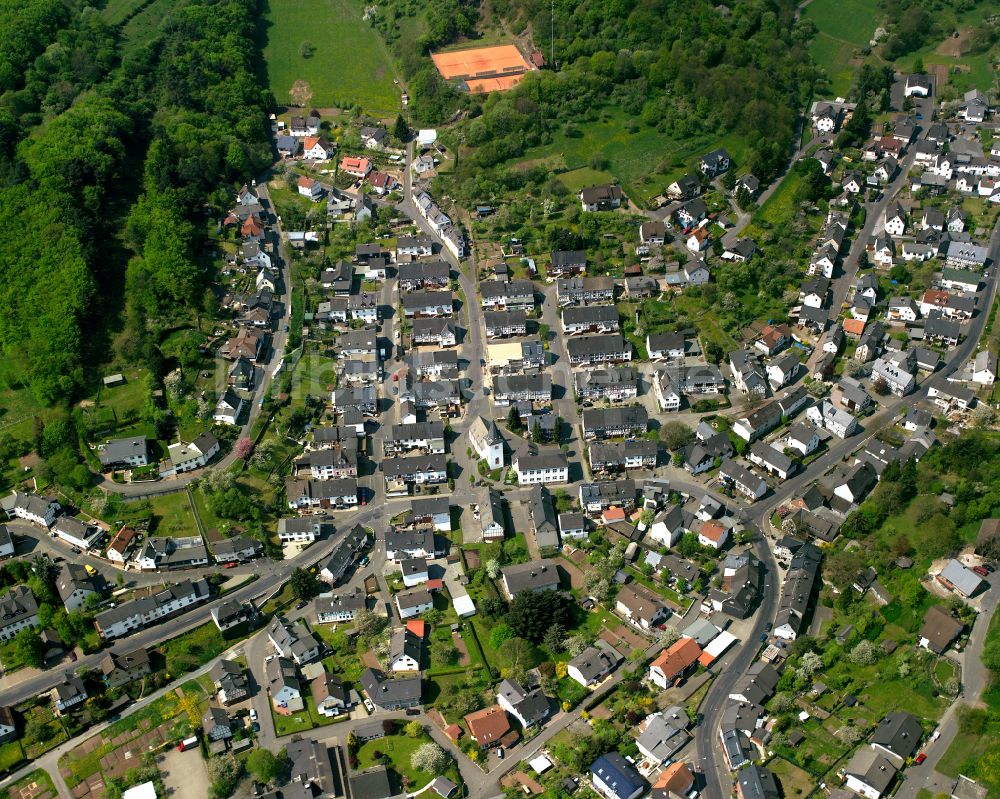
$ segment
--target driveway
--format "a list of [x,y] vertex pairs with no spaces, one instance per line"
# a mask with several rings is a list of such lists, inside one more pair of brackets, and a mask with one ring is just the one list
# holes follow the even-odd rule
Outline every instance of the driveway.
[[174,799],[203,799],[208,795],[210,785],[205,761],[199,748],[182,752],[170,747],[157,761],[166,795]]

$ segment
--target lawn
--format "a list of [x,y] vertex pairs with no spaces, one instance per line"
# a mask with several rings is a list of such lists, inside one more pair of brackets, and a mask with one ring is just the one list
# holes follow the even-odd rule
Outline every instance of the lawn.
[[815,782],[808,773],[784,758],[776,757],[766,764],[777,778],[782,787],[782,795],[787,798],[798,796],[807,796],[815,786]]
[[159,648],[166,660],[167,672],[172,675],[178,675],[195,669],[217,656],[226,648],[226,642],[214,622],[210,621],[182,635],[164,642]]
[[0,746],[0,774],[4,774],[9,772],[22,763],[25,759],[23,749],[20,741],[15,740],[6,743]]
[[[400,107],[400,91],[394,84],[395,74],[385,45],[375,30],[362,19],[362,4],[351,0],[333,0],[319,5],[298,0],[270,0],[266,17],[266,44],[264,50],[271,89],[280,105],[291,101],[290,91],[299,80],[307,83],[311,98],[298,97],[294,104],[320,108],[361,106],[365,111],[384,116],[394,114]],[[310,57],[303,57],[303,51],[311,45],[313,51]]]
[[412,768],[410,761],[412,754],[422,745],[431,739],[426,735],[416,738],[399,735],[393,735],[364,743],[358,750],[359,771],[378,764],[381,759],[374,754],[378,752],[388,758],[387,768],[395,772],[405,780],[410,780],[406,784],[414,790],[427,784],[435,775]]
[[863,0],[814,0],[802,10],[802,16],[811,20],[819,30],[809,47],[812,58],[825,72],[830,80],[830,96],[846,96],[853,76],[853,71],[849,63],[856,50],[867,45],[875,29],[878,10],[876,4]]
[[122,437],[134,434],[143,434],[153,438],[153,432],[150,425],[141,420],[149,395],[146,370],[132,369],[123,372],[126,381],[122,384],[112,387],[100,386],[89,399],[81,403],[81,409],[93,432],[93,440],[99,442],[111,436]]
[[588,689],[569,677],[565,677],[558,680],[556,694],[561,703],[567,703],[570,708],[574,707],[586,698],[590,693]]
[[588,167],[582,167],[563,173],[559,178],[560,182],[571,192],[575,194],[587,187],[613,182],[614,177],[610,172],[603,170],[598,170]]
[[38,721],[50,729],[52,735],[46,741],[32,745],[25,742],[24,747],[24,754],[27,759],[35,759],[64,742],[69,737],[67,731],[58,718],[54,716],[48,703],[33,706],[23,711],[26,729],[30,721]]
[[305,709],[299,712],[288,715],[277,714],[272,707],[272,717],[275,725],[276,735],[280,737],[306,731],[318,727],[331,725],[339,722],[348,720],[350,716],[346,713],[336,717],[328,717],[318,712],[311,694],[306,693],[304,697]]
[[153,496],[148,500],[152,508],[153,518],[150,530],[153,535],[171,537],[199,536],[200,532],[187,493],[183,492]]
[[746,142],[734,133],[722,137],[709,135],[683,140],[670,139],[651,127],[637,124],[634,118],[622,110],[609,108],[601,111],[598,119],[580,122],[586,133],[561,131],[555,134],[551,143],[526,150],[521,162],[531,164],[545,163],[555,170],[567,170],[567,187],[586,184],[597,171],[592,168],[597,161],[607,165],[599,174],[612,174],[621,184],[626,194],[639,205],[646,205],[680,175],[689,170],[699,156],[717,147],[725,147],[738,164],[746,155],[748,148]]

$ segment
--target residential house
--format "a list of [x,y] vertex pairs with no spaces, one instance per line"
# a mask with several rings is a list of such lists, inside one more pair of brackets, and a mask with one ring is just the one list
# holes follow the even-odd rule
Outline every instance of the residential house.
[[582,189],[578,195],[580,200],[583,211],[588,212],[611,210],[619,208],[625,198],[620,186],[612,184],[610,185],[600,185]]
[[481,749],[486,749],[492,746],[499,746],[504,736],[511,732],[510,722],[503,707],[498,704],[468,714],[463,717],[469,732],[470,737],[478,744]]
[[924,733],[919,720],[910,713],[902,711],[888,712],[879,723],[872,735],[871,742],[872,749],[884,755],[899,768],[916,752]]
[[291,659],[295,664],[300,666],[318,658],[322,652],[323,646],[319,640],[300,623],[293,624],[286,619],[279,616],[272,621],[267,630],[268,639],[275,650],[281,657]]
[[276,711],[285,715],[303,710],[305,705],[302,695],[302,688],[297,676],[297,671],[294,663],[285,657],[277,656],[269,660],[265,658],[264,669],[264,680],[273,706]]
[[637,799],[648,790],[649,784],[638,772],[632,764],[615,750],[599,757],[590,767],[591,783],[595,791],[605,799]]
[[502,569],[502,581],[506,595],[512,599],[518,594],[525,591],[538,592],[560,589],[560,578],[557,564],[553,560],[543,559],[526,563],[509,566]]
[[572,251],[552,251],[550,258],[550,263],[546,273],[551,277],[564,277],[574,275],[582,275],[586,273],[586,255],[584,251],[576,250]]
[[591,687],[601,682],[615,670],[622,659],[619,653],[599,638],[595,645],[589,647],[567,663],[567,675],[584,687]]
[[703,156],[699,162],[699,168],[702,173],[710,179],[718,176],[729,170],[731,164],[731,160],[727,151],[723,148],[719,148]]
[[983,583],[982,579],[970,569],[966,568],[959,560],[951,559],[935,577],[938,583],[948,589],[964,597],[969,598],[978,592]]
[[756,441],[747,453],[747,459],[768,473],[782,480],[787,479],[796,470],[797,466],[795,462],[782,452],[762,441]]
[[611,401],[622,401],[635,398],[638,394],[638,374],[636,370],[630,367],[608,367],[599,369],[578,370],[574,372],[574,388],[577,398],[584,400],[607,399]]
[[513,679],[506,679],[501,682],[497,692],[497,701],[499,706],[508,713],[516,718],[521,725],[526,729],[544,721],[548,715],[550,702],[538,687],[528,691]]
[[692,739],[686,729],[689,722],[685,711],[680,708],[673,708],[665,712],[656,712],[645,717],[638,725],[636,743],[640,753],[655,764],[663,764]]
[[413,618],[433,608],[433,600],[430,591],[424,588],[413,588],[398,592],[395,596],[395,602],[401,619]]
[[24,493],[15,490],[0,503],[0,507],[6,512],[9,519],[20,518],[42,527],[49,528],[55,523],[57,514],[61,511],[61,506],[54,500],[42,497],[32,493]]
[[551,448],[534,454],[526,453],[518,453],[514,455],[512,463],[520,485],[528,485],[540,483],[568,483],[569,467],[568,460],[565,454],[560,449]]
[[828,430],[839,438],[846,438],[854,434],[858,428],[857,420],[848,412],[835,406],[826,399],[818,404],[812,406],[806,411],[808,420],[817,427],[822,427]]
[[964,624],[941,606],[934,605],[925,613],[919,634],[918,645],[939,655],[946,651],[964,630]]
[[151,668],[149,654],[145,649],[139,649],[127,652],[109,652],[101,659],[100,666],[105,684],[112,689],[140,680],[151,673]]
[[372,703],[379,709],[391,712],[419,705],[421,701],[421,680],[419,675],[408,676],[389,679],[380,671],[369,668],[361,675],[360,682],[362,689]]
[[636,583],[622,586],[615,598],[616,602],[615,610],[627,621],[644,631],[650,631],[669,617],[670,611],[661,597],[643,585]]
[[702,649],[694,639],[687,637],[682,637],[669,647],[663,650],[650,664],[647,671],[647,678],[661,689],[665,691],[697,664],[699,657],[702,653]]
[[82,565],[67,562],[62,565],[56,579],[56,590],[67,611],[70,612],[79,611],[84,608],[91,595],[99,600],[100,594],[94,581]]
[[366,595],[359,588],[347,593],[336,594],[330,593],[322,593],[314,599],[313,604],[317,622],[321,624],[340,623],[353,620],[359,611],[366,609]]
[[849,790],[867,799],[878,799],[887,794],[892,783],[897,773],[897,769],[891,761],[879,752],[866,747],[860,747],[844,768],[845,784]]
[[56,716],[61,716],[86,701],[89,696],[82,679],[71,671],[65,671],[60,682],[56,684],[49,693]]

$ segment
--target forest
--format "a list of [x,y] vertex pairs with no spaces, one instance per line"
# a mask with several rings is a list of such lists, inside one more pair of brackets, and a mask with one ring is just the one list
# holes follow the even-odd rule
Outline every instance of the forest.
[[16,242],[4,260],[2,298],[6,311],[0,318],[0,347],[41,404],[51,405],[72,398],[88,378],[84,367],[109,360],[109,350],[160,373],[163,359],[157,348],[162,331],[200,309],[210,277],[201,250],[207,202],[223,202],[232,185],[271,161],[265,116],[273,102],[260,80],[259,49],[247,44],[257,40],[258,0],[179,3],[148,47],[127,51],[120,46],[120,31],[103,23],[94,9],[80,4],[35,0],[0,8],[0,34],[7,45],[0,61],[0,227],[8,242]]
[[[741,0],[725,8],[708,2],[689,4],[681,14],[663,0],[588,0],[555,2],[554,51],[558,68],[531,73],[513,90],[484,97],[460,94],[441,80],[425,56],[428,50],[470,34],[476,20],[476,8],[451,0],[432,2],[423,13],[423,37],[400,37],[401,19],[421,12],[406,0],[384,0],[375,21],[398,55],[412,93],[411,113],[418,121],[440,122],[460,107],[469,118],[460,131],[465,145],[474,148],[472,156],[463,160],[455,183],[479,181],[484,195],[506,179],[501,167],[530,148],[563,136],[583,136],[601,108],[623,109],[633,129],[651,128],[668,140],[684,140],[707,135],[719,138],[733,132],[748,144],[744,166],[764,180],[774,176],[786,160],[798,110],[805,106],[815,76],[806,49],[811,27],[795,20],[795,3],[785,0]],[[513,30],[545,31],[534,38],[549,59],[550,3],[536,0],[504,0],[491,6],[492,14],[509,22]]]

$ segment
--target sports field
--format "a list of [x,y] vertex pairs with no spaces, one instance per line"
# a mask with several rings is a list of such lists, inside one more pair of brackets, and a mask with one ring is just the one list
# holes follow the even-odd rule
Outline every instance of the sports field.
[[432,54],[431,58],[441,75],[447,80],[460,79],[465,81],[470,91],[476,93],[506,90],[517,84],[526,72],[532,68],[516,46],[510,44],[496,46],[469,48],[445,51]]
[[266,45],[264,51],[270,87],[278,102],[319,108],[361,106],[365,111],[387,117],[400,109],[400,90],[394,83],[395,73],[384,43],[377,33],[362,17],[362,4],[357,0],[320,0],[314,3],[303,0],[269,0],[265,24]]

